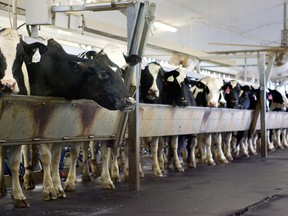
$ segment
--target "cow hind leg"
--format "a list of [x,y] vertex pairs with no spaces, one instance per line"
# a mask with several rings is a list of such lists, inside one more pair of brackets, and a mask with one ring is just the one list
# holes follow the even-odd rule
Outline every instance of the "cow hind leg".
[[14,206],[17,208],[30,207],[30,203],[29,202],[24,195],[20,184],[19,177],[19,170],[21,154],[21,146],[11,146],[10,148],[9,163],[12,175],[12,196],[14,200]]

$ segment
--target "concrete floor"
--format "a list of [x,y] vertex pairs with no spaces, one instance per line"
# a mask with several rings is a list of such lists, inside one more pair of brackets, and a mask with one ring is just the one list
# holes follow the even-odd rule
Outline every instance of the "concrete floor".
[[128,184],[123,182],[116,185],[116,190],[112,191],[101,190],[101,181],[98,178],[88,183],[78,182],[76,192],[67,193],[66,199],[60,199],[53,201],[42,201],[41,194],[41,185],[37,185],[36,189],[32,191],[25,191],[25,195],[30,200],[31,207],[23,209],[14,209],[11,197],[11,190],[8,191],[8,195],[0,199],[0,216],[38,216],[55,215],[59,216],[63,215],[72,216],[80,215],[91,216],[97,215],[138,216],[146,215],[155,216],[173,216],[177,215],[182,216],[227,216],[231,215],[260,216],[288,216],[288,149],[274,151],[268,153],[268,159],[262,159],[259,155],[246,158],[238,158],[228,164],[219,164],[215,166],[210,166],[200,163],[196,169],[185,169],[184,173],[169,172],[162,178],[153,178],[149,170],[145,172],[146,176],[141,181],[141,191],[129,191]]

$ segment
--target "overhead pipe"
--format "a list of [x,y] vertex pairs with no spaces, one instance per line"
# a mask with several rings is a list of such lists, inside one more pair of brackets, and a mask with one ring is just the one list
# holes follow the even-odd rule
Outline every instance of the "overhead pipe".
[[110,2],[99,2],[86,4],[78,5],[71,5],[53,6],[51,7],[52,12],[62,12],[81,11],[99,11],[116,10],[124,8],[127,8],[127,6],[132,4],[136,4],[137,1],[133,1],[119,2],[112,1]]

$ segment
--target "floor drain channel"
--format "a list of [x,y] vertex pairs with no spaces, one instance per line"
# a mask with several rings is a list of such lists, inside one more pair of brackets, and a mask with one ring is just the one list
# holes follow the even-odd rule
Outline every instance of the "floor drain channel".
[[258,206],[259,205],[272,199],[276,198],[276,194],[274,195],[265,197],[265,198],[257,202],[245,207],[245,208],[242,209],[234,213],[229,215],[230,216],[239,216],[243,215],[248,212],[248,211],[254,207]]

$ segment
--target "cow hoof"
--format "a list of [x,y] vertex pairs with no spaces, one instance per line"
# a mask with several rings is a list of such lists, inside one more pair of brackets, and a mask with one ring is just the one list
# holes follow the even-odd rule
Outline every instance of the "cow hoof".
[[175,167],[175,170],[178,172],[184,172],[184,171],[183,167]]
[[229,161],[233,161],[233,157],[230,155],[225,155],[226,159]]
[[88,174],[82,174],[82,180],[87,182],[92,180],[90,175]]
[[189,162],[188,164],[188,168],[196,168],[196,162]]
[[23,186],[25,190],[31,190],[35,189],[35,185],[34,181],[31,176],[26,176],[28,177],[24,177],[24,179]]
[[21,208],[30,207],[30,204],[28,200],[26,199],[22,200],[18,199],[14,199],[14,207],[17,208]]
[[219,158],[220,163],[222,163],[227,164],[228,162],[229,161],[225,158],[221,158],[220,160]]
[[59,189],[57,192],[57,198],[66,198],[66,195],[63,189]]
[[212,160],[208,160],[206,163],[209,165],[215,166],[217,164]]
[[163,174],[161,170],[159,169],[154,169],[153,172],[153,177],[163,177]]
[[106,190],[115,190],[115,184],[114,186],[113,182],[106,182],[108,183],[103,183],[103,189]]
[[50,200],[56,200],[58,198],[57,193],[54,189],[49,190],[51,191],[44,191],[42,192],[42,196],[43,200],[47,201]]
[[0,189],[0,196],[6,196],[7,192],[7,188],[5,186],[1,186]]
[[121,179],[120,176],[112,176],[111,178],[114,183],[121,183]]
[[76,190],[75,187],[75,183],[65,182],[64,187],[64,191],[71,191],[71,192]]
[[143,171],[141,172],[140,173],[140,178],[144,178],[145,176]]

